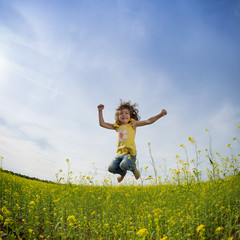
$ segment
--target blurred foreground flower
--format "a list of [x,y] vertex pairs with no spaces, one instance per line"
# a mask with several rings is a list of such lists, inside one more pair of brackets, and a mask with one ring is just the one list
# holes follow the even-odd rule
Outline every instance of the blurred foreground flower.
[[198,226],[196,230],[198,231],[196,232],[202,231],[200,230],[205,231],[204,226],[203,224],[202,224]]
[[223,227],[219,227],[214,231],[218,232],[224,229]]
[[148,230],[145,228],[141,229],[136,233],[138,236],[143,236],[148,234]]
[[168,239],[167,235],[166,237],[165,235],[164,237],[159,240],[164,240]]

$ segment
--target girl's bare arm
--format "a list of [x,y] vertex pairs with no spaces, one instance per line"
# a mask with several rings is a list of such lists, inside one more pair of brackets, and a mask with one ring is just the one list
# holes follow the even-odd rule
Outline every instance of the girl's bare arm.
[[167,112],[164,108],[159,114],[150,118],[146,120],[141,121],[137,121],[133,122],[132,127],[135,128],[141,126],[149,125],[155,122],[162,117],[168,114],[167,113]]
[[105,128],[108,129],[114,130],[115,129],[113,124],[109,123],[107,123],[104,121],[103,114],[104,105],[100,104],[99,106],[98,104],[98,110],[99,120],[99,124],[100,126]]

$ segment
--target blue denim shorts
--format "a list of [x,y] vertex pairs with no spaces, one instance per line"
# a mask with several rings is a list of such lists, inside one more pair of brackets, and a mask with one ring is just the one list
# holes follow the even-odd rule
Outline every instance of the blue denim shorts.
[[125,155],[117,156],[111,163],[108,168],[108,171],[115,174],[119,174],[123,176],[125,176],[128,170],[134,172],[136,168],[136,156],[132,156],[131,154],[127,154]]

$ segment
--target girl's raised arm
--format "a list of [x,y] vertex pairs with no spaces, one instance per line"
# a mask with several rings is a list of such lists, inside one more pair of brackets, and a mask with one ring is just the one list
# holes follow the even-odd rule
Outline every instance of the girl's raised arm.
[[137,121],[133,122],[132,127],[135,128],[141,126],[149,125],[155,122],[162,117],[168,114],[167,113],[167,112],[164,108],[159,114],[150,118],[146,120],[141,121]]
[[106,123],[104,120],[103,116],[103,112],[102,112],[104,108],[104,106],[105,105],[102,104],[98,105],[98,110],[99,120],[99,124],[100,126],[105,128],[108,129],[114,130],[115,129],[113,124],[109,123]]

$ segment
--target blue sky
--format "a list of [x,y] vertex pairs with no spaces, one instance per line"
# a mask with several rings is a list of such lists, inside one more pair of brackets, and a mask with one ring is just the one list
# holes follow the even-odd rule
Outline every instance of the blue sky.
[[[3,168],[12,171],[44,179],[54,180],[56,171],[66,168],[65,158],[70,158],[71,169],[76,175],[80,172],[86,174],[93,169],[94,162],[100,176],[105,176],[107,167],[116,154],[116,133],[98,126],[97,104],[105,104],[104,117],[106,122],[113,122],[115,109],[121,99],[138,103],[141,118],[146,119],[160,112],[162,108],[166,108],[169,114],[152,125],[137,129],[136,140],[140,167],[150,166],[147,142],[151,142],[153,155],[157,163],[162,165],[162,160],[166,157],[167,167],[175,167],[175,154],[185,157],[179,144],[185,144],[191,155],[192,147],[187,140],[190,135],[197,140],[199,149],[204,150],[208,145],[208,136],[203,129],[209,128],[213,139],[213,150],[228,155],[227,143],[232,143],[233,149],[237,148],[232,141],[232,137],[239,136],[240,112],[239,100],[240,78],[240,2],[236,0],[209,1],[165,0],[104,0],[54,1],[0,0],[0,155],[4,157]],[[207,161],[203,152],[202,160],[203,166],[207,167]]]

